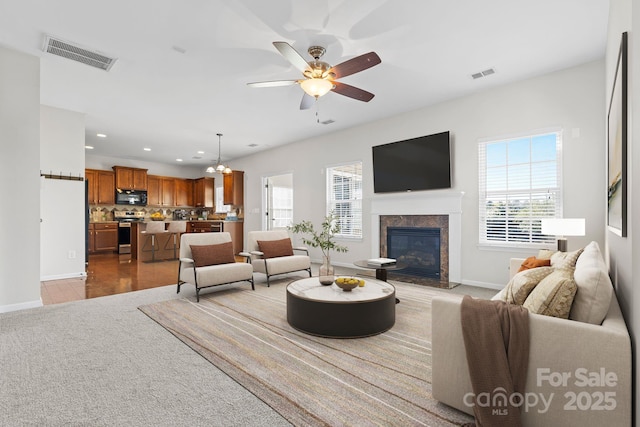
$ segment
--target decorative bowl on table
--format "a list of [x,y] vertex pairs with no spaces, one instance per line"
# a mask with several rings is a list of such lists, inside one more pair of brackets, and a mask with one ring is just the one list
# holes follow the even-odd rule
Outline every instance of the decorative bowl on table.
[[359,278],[351,277],[338,277],[335,281],[336,285],[342,289],[348,292],[359,286],[364,286],[364,280]]

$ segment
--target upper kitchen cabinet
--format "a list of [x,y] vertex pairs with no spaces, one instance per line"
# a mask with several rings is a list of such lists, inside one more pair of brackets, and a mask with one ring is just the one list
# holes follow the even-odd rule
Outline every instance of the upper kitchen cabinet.
[[243,206],[244,172],[235,170],[230,173],[223,175],[223,196],[224,204],[226,205]]
[[104,204],[109,205],[115,203],[115,176],[114,172],[101,170],[85,169],[85,177],[88,181],[88,202],[93,205],[98,204]]
[[166,177],[149,175],[147,179],[148,189],[148,199],[147,201],[148,205],[170,207],[175,206],[174,202],[175,192],[175,179],[170,177]]
[[148,184],[147,169],[118,166],[113,166],[115,174],[116,188],[127,190],[148,190]]
[[175,178],[175,205],[181,207],[188,207],[194,205],[193,192],[193,180],[189,179],[185,179]]
[[196,207],[210,208],[214,208],[214,178],[205,177],[194,180],[194,201]]

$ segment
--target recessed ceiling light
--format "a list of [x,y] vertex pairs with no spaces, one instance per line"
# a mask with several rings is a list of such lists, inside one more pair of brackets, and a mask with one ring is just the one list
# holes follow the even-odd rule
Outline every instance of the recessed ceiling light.
[[184,160],[180,158],[177,158],[176,160],[177,162],[181,162]]
[[107,135],[102,133],[97,133],[96,136],[102,138],[106,138]]
[[142,149],[145,151],[151,151],[151,148],[146,147]]
[[202,151],[197,151],[198,154],[203,154],[206,152]]
[[85,149],[91,150],[95,148],[93,146],[85,145]]

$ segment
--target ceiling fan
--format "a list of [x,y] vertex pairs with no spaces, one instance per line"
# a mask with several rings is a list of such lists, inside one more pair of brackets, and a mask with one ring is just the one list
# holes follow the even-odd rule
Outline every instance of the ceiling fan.
[[247,83],[252,87],[273,87],[299,84],[305,92],[300,105],[301,110],[310,108],[315,100],[331,91],[360,101],[367,102],[373,98],[374,94],[350,85],[335,80],[368,69],[382,62],[379,56],[373,51],[348,60],[334,66],[320,60],[327,49],[320,46],[312,46],[308,48],[308,53],[313,57],[312,61],[307,62],[292,46],[285,42],[278,41],[272,43],[284,57],[294,66],[302,72],[305,78],[297,80],[283,80]]

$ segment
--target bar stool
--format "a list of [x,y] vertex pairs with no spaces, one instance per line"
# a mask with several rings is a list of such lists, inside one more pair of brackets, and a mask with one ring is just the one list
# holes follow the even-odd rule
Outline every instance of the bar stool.
[[170,249],[166,247],[168,246],[170,241],[172,240],[173,244],[173,259],[177,259],[177,255],[178,243],[180,240],[180,235],[186,232],[186,221],[173,221],[169,223],[167,232],[172,234],[172,238],[166,242],[165,249]]
[[[165,222],[150,222],[146,224],[146,230],[140,233],[146,235],[145,241],[141,251],[144,252],[151,252],[152,256],[151,262],[155,262],[156,240],[156,235],[166,233],[165,228]],[[151,244],[151,249],[147,249],[150,242]]]

